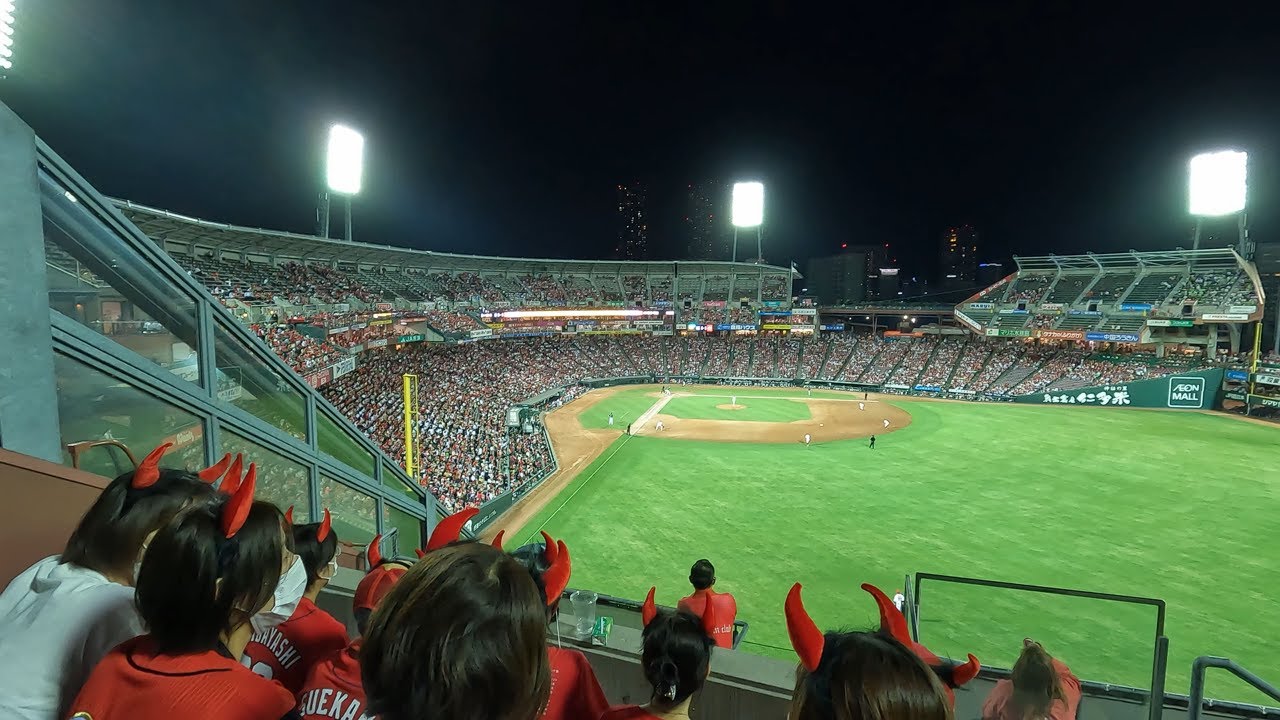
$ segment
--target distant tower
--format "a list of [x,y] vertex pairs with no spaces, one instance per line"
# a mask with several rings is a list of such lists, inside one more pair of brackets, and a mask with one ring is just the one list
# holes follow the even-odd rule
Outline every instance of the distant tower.
[[618,233],[615,258],[625,260],[639,260],[646,259],[648,255],[648,231],[647,186],[642,183],[617,184]]
[[976,279],[978,264],[978,235],[973,226],[967,224],[948,228],[942,232],[939,249],[940,272],[944,286],[962,286],[973,283]]
[[688,258],[696,260],[723,259],[723,240],[727,239],[722,230],[724,224],[723,219],[724,185],[714,180],[704,180],[687,184],[684,221],[682,225],[687,246],[686,253]]

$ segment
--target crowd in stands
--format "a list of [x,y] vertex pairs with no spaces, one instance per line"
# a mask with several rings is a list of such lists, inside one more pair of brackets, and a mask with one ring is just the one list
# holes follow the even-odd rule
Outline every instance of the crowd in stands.
[[1047,275],[1029,274],[1018,277],[1010,289],[1006,302],[1027,301],[1030,305],[1039,302],[1053,280],[1053,275]]
[[466,333],[472,330],[488,328],[487,326],[471,315],[463,312],[442,310],[428,310],[421,313],[427,324],[439,331],[447,333]]
[[[547,641],[574,566],[568,544],[543,532],[544,541],[506,552],[501,542],[464,541],[461,530],[479,512],[474,506],[443,519],[413,557],[385,556],[378,535],[362,551],[364,572],[350,601],[358,636],[316,602],[338,570],[341,538],[328,508],[318,522],[302,523],[258,493],[256,458],[229,455],[200,472],[163,468],[163,445],[130,470],[111,481],[75,527],[62,553],[38,561],[16,576],[0,594],[0,652],[13,661],[0,676],[0,716],[17,720],[112,720],[171,717],[176,707],[190,720],[316,720],[323,718],[410,720],[432,716],[516,720],[685,720],[721,652],[732,652],[737,605],[706,558],[695,562],[688,575],[693,590],[671,609],[658,607],[653,586],[641,607],[640,672],[651,689],[645,704],[611,706],[585,653]],[[798,720],[952,720],[956,690],[974,679],[982,666],[976,657],[959,662],[940,657],[910,636],[899,600],[864,582],[879,615],[878,628],[823,632],[806,610],[799,581],[774,606],[798,659],[788,716]],[[983,720],[1075,719],[1082,685],[1068,667],[1033,640],[1026,638],[1010,677],[995,684],[983,703]]]
[[329,367],[349,355],[345,350],[328,342],[309,337],[286,325],[251,324],[250,329],[263,339],[275,354],[301,375]]

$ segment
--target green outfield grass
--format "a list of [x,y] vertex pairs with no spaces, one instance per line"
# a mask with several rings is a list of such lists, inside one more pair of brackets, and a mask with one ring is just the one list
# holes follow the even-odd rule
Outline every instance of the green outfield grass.
[[735,410],[723,409],[717,406],[729,404],[732,397],[712,397],[695,396],[673,398],[660,410],[664,414],[685,419],[727,420],[787,423],[811,418],[808,406],[803,402],[787,399],[769,399],[739,396],[735,400],[744,408]]
[[[622,437],[517,534],[525,540],[542,528],[572,545],[574,557],[573,585],[638,599],[655,583],[660,603],[672,604],[688,591],[688,568],[697,558],[709,557],[717,566],[721,589],[736,594],[741,617],[752,624],[745,650],[791,658],[781,611],[788,586],[800,580],[812,614],[822,628],[865,627],[874,622],[874,604],[857,586],[866,580],[892,592],[909,572],[931,572],[1162,598],[1168,602],[1167,633],[1171,639],[1170,692],[1186,692],[1191,660],[1200,653],[1229,656],[1272,680],[1280,676],[1280,654],[1273,649],[1280,613],[1274,590],[1280,587],[1280,430],[1222,417],[1191,413],[994,404],[902,402],[914,421],[904,429],[881,436],[875,451],[858,439],[813,446],[726,444],[646,437]],[[971,652],[992,665],[1009,666],[1024,635],[1037,638],[1087,679],[1147,687],[1156,614],[1149,609],[1067,598],[933,583],[922,589],[922,640],[941,653]],[[627,390],[592,407],[592,414],[642,412],[653,399]],[[1208,691],[1218,697],[1259,701],[1260,697],[1222,674],[1213,674]],[[737,395],[774,395],[776,391],[741,389]]]

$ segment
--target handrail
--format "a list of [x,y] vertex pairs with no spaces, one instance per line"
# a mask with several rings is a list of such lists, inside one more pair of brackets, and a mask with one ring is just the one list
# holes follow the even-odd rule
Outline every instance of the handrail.
[[1212,656],[1200,656],[1193,660],[1188,705],[1187,720],[1200,720],[1204,710],[1205,673],[1208,668],[1217,668],[1226,670],[1274,700],[1280,703],[1280,690],[1237,663],[1227,658]]
[[123,451],[128,458],[131,464],[137,467],[138,463],[135,457],[127,446],[117,440],[111,439],[104,440],[75,442],[65,445],[72,460],[72,467],[76,469],[80,469],[80,458],[81,454],[94,448],[107,446],[112,447],[116,447]]

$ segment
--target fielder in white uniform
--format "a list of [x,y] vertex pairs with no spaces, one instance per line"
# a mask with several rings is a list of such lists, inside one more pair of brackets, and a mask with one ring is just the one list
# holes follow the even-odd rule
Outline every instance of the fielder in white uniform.
[[895,606],[899,611],[902,611],[904,606],[905,598],[901,590],[896,590],[894,595],[892,599]]
[[811,435],[807,433],[804,436],[804,442],[806,446],[810,446],[809,445],[811,441]]
[[659,420],[656,423],[655,428],[657,431],[661,431],[665,429],[665,425],[664,425],[663,421]]
[[858,403],[860,411],[865,411],[865,405],[862,401]]

